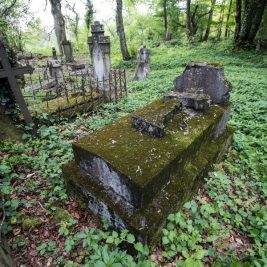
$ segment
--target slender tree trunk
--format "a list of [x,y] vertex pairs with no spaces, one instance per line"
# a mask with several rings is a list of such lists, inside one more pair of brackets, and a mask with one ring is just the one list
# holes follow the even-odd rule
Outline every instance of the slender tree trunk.
[[237,42],[239,38],[241,26],[241,20],[242,4],[242,0],[236,0],[236,7],[235,24],[235,37],[234,35],[235,42]]
[[164,18],[164,40],[167,41],[169,40],[168,23],[167,8],[167,0],[164,0],[163,2]]
[[203,40],[203,41],[207,41],[209,37],[211,24],[212,22],[213,13],[216,1],[217,0],[212,0],[211,3],[211,8],[208,19],[207,26]]
[[53,16],[54,20],[54,27],[58,45],[60,53],[63,54],[63,49],[61,44],[62,42],[67,40],[66,36],[65,25],[65,21],[61,11],[61,0],[49,0],[51,5],[51,12]]
[[191,32],[191,27],[190,23],[191,19],[190,8],[191,4],[191,0],[187,0],[186,5],[186,31],[187,39],[190,40]]
[[253,1],[251,0],[244,0],[244,8],[243,17],[242,21],[241,26],[239,37],[239,43],[240,45],[245,44],[246,41],[248,37],[251,27],[254,13],[253,6]]
[[232,0],[230,0],[228,11],[226,22],[225,34],[225,38],[228,38],[229,26],[229,22],[231,13],[232,5]]
[[255,7],[254,8],[255,12],[254,16],[250,30],[249,34],[248,35],[248,42],[251,44],[253,44],[255,37],[259,29],[261,23],[265,8],[266,8],[267,1],[265,0],[259,0]]
[[222,2],[222,5],[221,12],[220,16],[217,35],[217,40],[220,40],[222,31],[222,27],[224,18],[225,2],[225,0]]
[[130,58],[130,57],[127,46],[125,34],[123,21],[122,10],[122,0],[116,0],[116,20],[117,34],[119,35],[121,51],[123,59],[124,60],[129,60]]

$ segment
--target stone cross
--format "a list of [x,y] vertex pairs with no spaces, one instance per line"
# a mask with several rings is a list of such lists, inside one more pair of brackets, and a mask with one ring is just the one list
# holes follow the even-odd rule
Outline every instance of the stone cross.
[[26,103],[23,96],[18,84],[16,80],[16,75],[21,75],[27,73],[32,73],[34,69],[30,66],[22,67],[18,67],[12,68],[8,59],[8,58],[4,44],[2,40],[0,40],[0,59],[2,67],[2,69],[0,69],[0,79],[3,78],[8,78],[8,81],[11,89],[15,97],[16,101],[19,106],[24,117],[25,121],[27,125],[34,125],[31,115],[29,111]]
[[104,80],[103,79],[103,78],[108,79],[109,77],[111,67],[110,58],[110,40],[109,36],[104,36],[104,26],[97,21],[92,25],[91,26],[91,30],[92,36],[88,38],[88,42],[90,50],[90,53],[94,71],[94,78],[99,80],[100,81]]

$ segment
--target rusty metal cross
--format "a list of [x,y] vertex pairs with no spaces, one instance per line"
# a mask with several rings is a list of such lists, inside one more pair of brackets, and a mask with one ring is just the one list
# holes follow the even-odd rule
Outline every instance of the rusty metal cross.
[[8,81],[11,89],[15,97],[16,101],[19,106],[24,118],[27,125],[34,125],[31,115],[29,111],[26,103],[23,96],[18,84],[16,80],[16,75],[21,75],[27,73],[31,73],[33,72],[33,68],[31,66],[19,67],[12,68],[8,59],[7,53],[5,47],[3,43],[0,38],[0,60],[2,67],[2,69],[0,69],[0,78],[8,78]]

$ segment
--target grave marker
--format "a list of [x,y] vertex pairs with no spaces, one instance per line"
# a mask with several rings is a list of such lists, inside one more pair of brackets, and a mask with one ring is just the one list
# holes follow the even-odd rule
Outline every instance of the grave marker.
[[[16,76],[18,75],[22,75],[28,73],[32,73],[34,69],[30,66],[22,67],[18,67],[12,68],[8,59],[7,53],[4,44],[2,40],[0,38],[0,59],[2,67],[2,69],[0,69],[0,78],[8,78],[8,81],[11,89],[15,97],[16,101],[19,106],[24,118],[27,125],[34,125],[32,118],[19,86],[16,80]],[[34,132],[36,131],[34,128]]]
[[144,47],[137,49],[137,65],[135,73],[134,80],[142,80],[146,78],[148,76],[150,68],[150,50],[145,47]]
[[92,36],[88,38],[88,42],[90,50],[90,53],[94,71],[94,78],[99,80],[100,81],[104,79],[108,79],[111,68],[110,53],[110,40],[109,36],[104,36],[104,26],[97,21],[92,25],[91,26],[91,30]]
[[[157,239],[168,215],[172,212],[177,211],[199,186],[218,158],[228,147],[234,131],[226,125],[231,104],[226,103],[222,105],[212,104],[206,106],[206,102],[212,97],[200,90],[186,100],[178,96],[167,99],[160,99],[129,115],[124,117],[73,143],[74,159],[63,168],[63,174],[69,188],[78,192],[84,197],[90,211],[97,216],[107,219],[111,226],[120,229],[128,229],[136,235],[138,241],[145,243],[154,243]],[[205,80],[205,71],[198,80]],[[191,88],[185,88],[185,92]],[[197,87],[202,84],[198,82]],[[204,99],[204,103],[199,100]]]

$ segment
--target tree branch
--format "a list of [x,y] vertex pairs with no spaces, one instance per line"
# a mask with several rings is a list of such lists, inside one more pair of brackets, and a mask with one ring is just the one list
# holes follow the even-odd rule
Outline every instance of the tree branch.
[[9,11],[13,8],[17,1],[18,0],[13,0],[13,1],[10,5],[10,6],[5,9],[1,14],[1,16],[6,16]]

